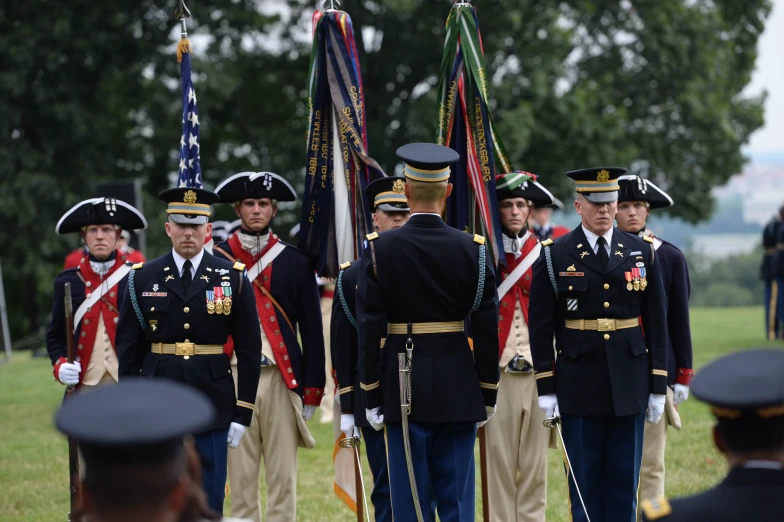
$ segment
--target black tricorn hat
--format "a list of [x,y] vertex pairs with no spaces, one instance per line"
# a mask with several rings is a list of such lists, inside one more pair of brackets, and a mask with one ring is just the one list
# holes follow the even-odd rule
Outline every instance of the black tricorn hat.
[[671,207],[674,203],[671,197],[652,182],[648,180],[635,175],[625,175],[618,178],[619,190],[618,202],[635,201],[640,201],[647,202],[651,209]]
[[84,226],[105,224],[116,225],[126,230],[138,230],[147,228],[147,221],[138,209],[119,199],[101,197],[84,200],[73,207],[62,216],[56,226],[56,233],[63,234],[77,232]]
[[498,201],[511,198],[524,198],[530,200],[537,207],[542,207],[552,205],[555,197],[542,185],[537,180],[537,176],[531,173],[522,171],[515,171],[507,174],[502,174],[496,177],[496,196]]
[[241,200],[251,198],[255,199],[268,198],[278,201],[296,201],[296,193],[290,183],[277,174],[269,172],[242,172],[233,175],[222,182],[215,190],[222,203],[234,203]]

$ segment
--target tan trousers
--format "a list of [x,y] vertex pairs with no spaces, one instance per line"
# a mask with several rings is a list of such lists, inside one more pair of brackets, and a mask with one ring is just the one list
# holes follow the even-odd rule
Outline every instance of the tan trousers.
[[[263,457],[267,490],[266,522],[295,522],[296,516],[297,451],[300,436],[296,415],[300,415],[292,405],[292,398],[276,366],[262,368],[256,397],[254,414],[251,423],[236,449],[228,449],[228,470],[231,498],[231,513],[233,517],[250,519],[255,522],[262,522],[259,484],[261,461]],[[233,371],[236,388],[237,373],[235,365]]]
[[322,298],[320,301],[322,316],[322,323],[324,339],[325,353],[325,362],[326,382],[322,399],[320,406],[320,424],[327,424],[332,423],[333,419],[334,401],[335,387],[332,375],[331,353],[330,349],[331,345],[331,332],[330,328],[333,302],[333,298]]
[[534,375],[509,373],[502,369],[499,386],[496,413],[485,426],[487,445],[489,506],[490,510],[490,520],[498,522],[541,522],[545,521],[546,498],[547,454],[552,430],[543,426],[544,414],[538,406],[538,397]]
[[665,451],[668,426],[671,424],[679,430],[681,426],[681,421],[673,402],[673,393],[668,386],[664,413],[660,421],[656,424],[645,423],[644,432],[643,457],[641,467],[639,500],[655,499],[665,494]]

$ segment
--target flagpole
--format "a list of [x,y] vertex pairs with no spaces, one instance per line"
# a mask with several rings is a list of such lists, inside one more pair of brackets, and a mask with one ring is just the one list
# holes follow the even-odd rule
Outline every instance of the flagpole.
[[179,4],[174,13],[175,18],[179,20],[181,25],[181,38],[178,44],[177,54],[178,62],[182,62],[182,54],[190,52],[190,45],[187,32],[186,20],[191,17],[191,13],[185,4],[183,0],[179,0]]

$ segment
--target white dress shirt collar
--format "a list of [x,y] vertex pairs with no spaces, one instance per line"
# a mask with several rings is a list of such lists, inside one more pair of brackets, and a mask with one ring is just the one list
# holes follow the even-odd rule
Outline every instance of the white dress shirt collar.
[[437,213],[425,212],[417,212],[415,213],[411,213],[409,217],[409,218],[414,216],[417,215],[431,215],[436,216],[440,218],[442,217],[441,214]]
[[[597,247],[598,235],[588,230],[585,226],[581,225],[583,231],[594,253],[598,252],[597,251]],[[606,241],[606,247],[609,253],[611,246],[614,227],[611,227],[603,236]]]
[[[204,249],[201,249],[197,255],[190,259],[192,266],[191,271],[194,278],[204,254]],[[181,278],[183,271],[183,266],[186,260],[186,259],[179,255],[176,251],[172,250],[172,254],[176,265],[178,273]]]

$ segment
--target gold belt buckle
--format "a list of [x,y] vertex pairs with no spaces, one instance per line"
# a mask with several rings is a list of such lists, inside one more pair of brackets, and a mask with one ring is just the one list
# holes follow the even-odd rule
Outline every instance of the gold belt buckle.
[[175,345],[175,355],[182,356],[189,356],[194,355],[194,343],[186,342],[176,342]]
[[597,319],[597,331],[616,331],[616,323],[615,319]]

